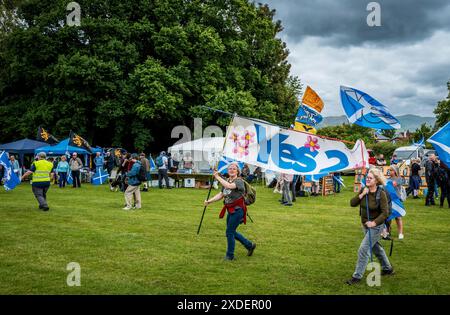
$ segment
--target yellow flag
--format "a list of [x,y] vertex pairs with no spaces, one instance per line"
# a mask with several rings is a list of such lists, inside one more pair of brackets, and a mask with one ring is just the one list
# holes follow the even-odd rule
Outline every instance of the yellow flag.
[[324,104],[322,100],[315,91],[308,86],[307,87],[303,96],[302,103],[302,104],[306,105],[320,113],[323,108]]
[[314,127],[310,126],[297,122],[295,122],[294,129],[294,130],[316,134],[317,132],[317,131]]

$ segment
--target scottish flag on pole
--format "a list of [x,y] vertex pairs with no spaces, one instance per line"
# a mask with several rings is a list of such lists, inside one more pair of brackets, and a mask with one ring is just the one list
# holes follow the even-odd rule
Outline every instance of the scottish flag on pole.
[[101,185],[107,181],[109,177],[108,173],[103,170],[102,168],[98,168],[98,169],[93,178],[92,179],[92,184],[95,185]]
[[4,174],[3,178],[4,184],[4,188],[6,191],[14,189],[16,186],[20,184],[20,180],[17,175],[13,172],[12,166],[6,152],[4,152],[4,151],[0,153],[0,165],[2,165],[4,169]]
[[402,217],[406,215],[406,212],[403,203],[400,199],[396,192],[393,182],[390,180],[388,180],[385,187],[386,193],[389,193],[392,203],[392,213],[387,220],[388,221],[398,217]]
[[429,138],[427,141],[431,143],[436,151],[436,152],[439,157],[440,161],[446,164],[446,166],[450,167],[450,122],[446,122],[448,123],[445,125]]
[[363,127],[386,130],[384,129],[399,129],[401,126],[399,121],[389,112],[388,108],[369,95],[359,90],[349,87],[341,86],[340,91],[341,102],[346,115],[350,123],[353,123]]

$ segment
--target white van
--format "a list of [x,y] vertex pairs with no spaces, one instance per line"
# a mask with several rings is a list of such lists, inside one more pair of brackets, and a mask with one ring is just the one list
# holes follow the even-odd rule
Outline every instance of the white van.
[[400,162],[402,162],[406,160],[406,165],[409,165],[411,159],[422,158],[424,155],[424,149],[423,147],[411,146],[406,146],[402,147],[396,148],[393,154],[395,154]]

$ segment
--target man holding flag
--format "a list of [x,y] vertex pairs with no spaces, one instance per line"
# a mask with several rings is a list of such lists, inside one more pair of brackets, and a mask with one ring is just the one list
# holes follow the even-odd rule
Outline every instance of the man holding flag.
[[46,160],[46,156],[45,152],[40,152],[37,156],[37,161],[33,162],[29,170],[22,176],[22,180],[29,176],[31,174],[33,174],[32,185],[32,190],[39,204],[39,209],[44,211],[48,211],[49,209],[46,198],[46,194],[50,186],[51,176],[50,174],[53,168],[53,163]]

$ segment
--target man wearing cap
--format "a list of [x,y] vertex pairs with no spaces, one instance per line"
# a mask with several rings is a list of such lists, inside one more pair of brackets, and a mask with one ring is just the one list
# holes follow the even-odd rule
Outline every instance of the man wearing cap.
[[128,179],[128,186],[125,191],[125,197],[126,205],[122,210],[130,210],[134,207],[132,205],[133,195],[135,199],[135,209],[141,209],[141,196],[139,187],[141,183],[138,176],[141,167],[141,163],[138,159],[138,155],[134,152],[131,156],[131,161],[134,163],[130,171],[126,175]]
[[52,172],[53,167],[53,163],[46,160],[46,155],[43,151],[37,154],[37,160],[32,163],[30,170],[25,173],[21,178],[21,181],[33,173],[32,184],[32,190],[39,204],[39,209],[44,211],[48,211],[49,209],[46,198],[46,194],[50,186],[51,177],[50,173]]

